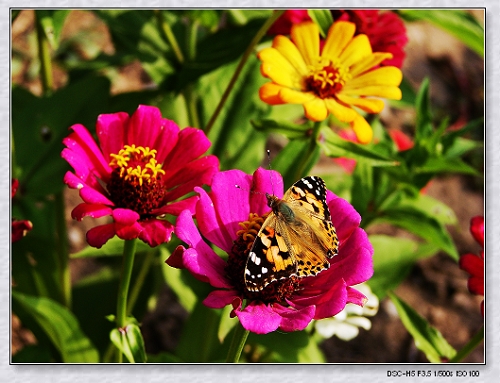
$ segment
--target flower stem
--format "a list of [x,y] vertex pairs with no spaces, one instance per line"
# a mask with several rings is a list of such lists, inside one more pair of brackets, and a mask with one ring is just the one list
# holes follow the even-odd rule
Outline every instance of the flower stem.
[[284,10],[274,11],[271,16],[263,25],[251,41],[240,60],[236,69],[232,76],[228,85],[221,99],[209,121],[205,127],[204,131],[208,135],[230,94],[245,64],[248,59],[254,48],[259,42],[274,22],[280,17]]
[[226,361],[228,363],[237,363],[240,357],[244,346],[246,341],[249,334],[248,330],[244,329],[239,321],[236,326],[227,356]]
[[[127,310],[127,301],[132,271],[136,249],[136,243],[137,239],[130,240],[125,240],[124,243],[123,255],[122,272],[118,293],[116,323],[118,329],[123,328],[125,325]],[[118,351],[118,362],[122,362],[122,353]]]
[[452,363],[459,363],[477,347],[484,339],[484,327],[481,327],[481,328],[467,344],[467,345],[462,348],[449,362]]
[[144,282],[154,258],[155,252],[154,250],[149,250],[151,251],[146,252],[145,258],[141,261],[141,267],[136,277],[132,288],[130,294],[127,305],[127,315],[130,315],[133,309],[138,297],[141,290]]
[[318,121],[320,122],[315,122],[311,133],[309,145],[308,149],[301,163],[297,168],[294,179],[297,180],[307,174],[312,166],[313,166],[315,157],[319,154],[319,147],[317,142],[322,125],[322,121]]
[[165,39],[170,45],[175,55],[177,60],[180,64],[184,63],[185,59],[181,49],[168,23],[166,23],[163,17],[161,10],[153,10],[156,17],[160,30],[163,34]]
[[37,37],[38,49],[38,53],[41,67],[40,68],[40,73],[42,85],[43,93],[46,96],[52,92],[53,88],[53,84],[52,69],[49,42],[45,33],[42,25],[37,13],[35,12],[36,17],[35,18]]

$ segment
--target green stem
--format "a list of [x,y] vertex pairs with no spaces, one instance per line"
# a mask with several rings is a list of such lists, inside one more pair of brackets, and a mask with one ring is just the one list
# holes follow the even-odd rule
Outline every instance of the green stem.
[[127,315],[130,315],[133,309],[138,297],[140,292],[151,265],[154,259],[155,252],[156,251],[152,250],[147,252],[144,259],[141,263],[141,267],[137,276],[134,281],[134,284],[131,290],[127,305]]
[[[117,311],[116,320],[117,328],[119,329],[124,327],[126,322],[127,304],[127,300],[133,266],[136,248],[136,243],[137,239],[133,239],[131,240],[126,240],[124,243],[123,255],[122,272],[118,293],[117,304]],[[122,353],[118,351],[118,362],[122,363]]]
[[65,204],[63,191],[55,193],[55,220],[57,236],[56,244],[57,248],[58,264],[59,267],[62,298],[62,304],[69,308],[71,307],[72,296],[71,289],[71,279],[69,265],[69,252],[68,235],[65,214]]
[[452,363],[459,363],[477,347],[484,339],[484,327],[481,327],[481,328],[467,344],[467,345],[462,348],[449,362]]
[[45,96],[49,95],[53,89],[53,84],[52,69],[49,42],[47,38],[42,25],[39,18],[36,16],[36,26],[38,49],[39,58],[41,67],[40,68],[40,72],[43,92]]
[[274,22],[280,17],[284,10],[275,11],[267,21],[263,25],[256,34],[243,54],[233,75],[223,95],[222,96],[220,101],[205,128],[205,133],[208,135],[230,94],[246,62],[252,53],[254,48],[259,42]]
[[172,49],[175,55],[177,60],[180,64],[184,63],[185,59],[181,49],[171,29],[169,24],[165,22],[161,10],[155,10],[154,13],[156,17],[160,30],[163,34],[163,38],[168,42]]
[[233,336],[227,356],[226,361],[228,363],[236,363],[238,362],[250,331],[244,329],[242,325],[238,322]]
[[318,121],[320,122],[315,122],[312,130],[310,138],[309,147],[305,156],[299,167],[298,165],[295,175],[294,179],[297,180],[304,176],[310,169],[313,161],[316,156],[317,156],[319,148],[317,142],[321,129],[323,121]]

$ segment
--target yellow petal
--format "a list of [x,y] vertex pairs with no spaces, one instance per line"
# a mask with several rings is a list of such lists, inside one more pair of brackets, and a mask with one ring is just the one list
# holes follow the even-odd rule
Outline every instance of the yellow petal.
[[371,113],[378,113],[383,110],[385,105],[383,100],[370,98],[363,98],[351,97],[344,94],[336,94],[339,100],[346,104],[355,106],[361,109],[366,112]]
[[359,62],[355,64],[350,68],[350,72],[353,77],[355,77],[364,72],[374,67],[379,64],[383,61],[387,59],[391,59],[393,57],[392,53],[386,52],[374,52],[373,54],[367,57]]
[[367,144],[367,143],[371,142],[373,136],[373,132],[371,127],[365,119],[360,115],[358,115],[358,116],[352,123],[351,121],[351,126],[353,129],[356,135],[359,142],[363,144]]
[[325,104],[329,112],[333,114],[336,118],[343,122],[350,122],[354,120],[359,114],[351,108],[338,103],[335,99],[329,98],[324,100]]
[[303,87],[304,77],[300,75],[294,67],[277,49],[271,48],[266,48],[259,52],[258,56],[262,63],[260,68],[262,75],[269,78],[274,82],[280,85],[300,89]]
[[381,67],[368,72],[362,74],[350,80],[344,85],[343,90],[349,91],[348,90],[378,85],[385,86],[399,86],[402,80],[402,74],[401,70],[395,67],[391,66],[387,66],[385,67]]
[[385,98],[397,100],[400,100],[402,96],[401,90],[397,87],[393,86],[368,86],[364,87],[346,90],[345,87],[342,89],[341,94],[357,95],[362,96],[372,96]]
[[311,101],[317,97],[311,92],[304,92],[288,88],[282,87],[279,92],[279,96],[282,101],[286,103],[297,104],[302,104]]
[[328,111],[325,104],[324,100],[319,98],[315,98],[310,101],[304,103],[304,108],[305,114],[307,118],[313,121],[322,121],[326,119],[328,115]]
[[348,68],[352,65],[371,55],[372,53],[372,49],[368,38],[364,33],[359,35],[355,36],[342,52],[339,58],[343,65]]
[[292,40],[298,49],[305,61],[309,65],[314,64],[319,57],[319,28],[314,22],[310,21],[306,21],[298,24],[293,24],[291,31],[291,36]]
[[333,24],[330,28],[322,51],[322,57],[325,57],[331,60],[338,58],[343,50],[352,39],[354,35],[355,31],[355,24],[350,22],[344,21],[338,21]]
[[302,76],[307,76],[308,72],[306,64],[301,54],[297,48],[286,36],[279,35],[274,38],[273,43],[273,48],[279,51]]
[[282,104],[284,103],[279,96],[279,93],[282,88],[282,86],[276,84],[271,82],[264,84],[259,90],[259,96],[261,100],[271,105],[277,105]]

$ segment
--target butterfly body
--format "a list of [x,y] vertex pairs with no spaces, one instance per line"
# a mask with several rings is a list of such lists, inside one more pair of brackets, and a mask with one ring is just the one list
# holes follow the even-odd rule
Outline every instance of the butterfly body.
[[338,241],[326,200],[326,187],[324,182],[321,178],[314,176],[308,176],[298,181],[288,189],[282,199],[272,195],[266,194],[267,202],[271,210],[255,239],[248,256],[246,264],[244,277],[247,290],[256,292],[260,291],[270,283],[277,280],[288,278],[292,276],[301,277],[313,276],[330,267],[329,259],[336,255],[338,246]]

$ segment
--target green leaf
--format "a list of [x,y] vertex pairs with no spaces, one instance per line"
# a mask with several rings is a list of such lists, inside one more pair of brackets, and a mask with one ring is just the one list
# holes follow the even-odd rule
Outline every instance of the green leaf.
[[386,222],[405,229],[422,238],[428,242],[438,247],[452,257],[453,259],[458,260],[459,256],[456,248],[449,234],[444,227],[440,224],[436,218],[411,206],[396,206],[384,210],[383,215],[376,219],[376,221]]
[[371,166],[393,166],[398,165],[396,161],[379,152],[373,147],[362,145],[343,139],[331,130],[331,129],[327,127],[321,130],[322,138],[318,143],[327,155],[334,158],[341,157],[349,158],[357,160],[362,159],[368,160]]
[[[94,11],[100,18],[104,20],[110,31],[117,54],[123,55],[127,54],[139,60],[148,74],[155,83],[159,84],[165,79],[167,75],[173,74],[175,70],[173,63],[175,59],[172,50],[162,37],[152,10],[127,10],[123,9],[117,10],[102,9]],[[172,20],[172,29],[178,41],[180,41],[183,27],[180,21],[173,12],[169,12]]]
[[369,238],[374,250],[373,260],[374,264],[374,273],[368,283],[373,292],[380,300],[384,298],[389,290],[393,290],[404,280],[411,270],[417,260],[434,254],[439,250],[435,247],[431,247],[422,245],[419,247],[418,243],[409,239],[383,235],[370,235]]
[[61,305],[54,301],[48,298],[31,296],[23,294],[13,289],[12,294],[13,312],[16,307],[20,307],[31,316],[41,326],[53,343],[61,355],[63,362],[68,363],[95,363],[99,361],[99,354],[90,341],[82,331],[78,322],[71,312]]
[[394,304],[405,327],[412,336],[415,342],[416,347],[424,353],[429,361],[433,363],[441,363],[449,360],[454,357],[456,353],[455,349],[451,346],[437,329],[433,327],[409,305],[392,293],[388,293]]
[[418,92],[415,105],[416,109],[415,143],[418,145],[419,143],[424,142],[431,136],[433,132],[432,119],[432,115],[430,103],[429,92],[430,82],[428,78],[425,78],[422,82]]
[[24,188],[25,194],[32,196],[40,196],[61,191],[64,186],[62,179],[69,166],[61,157],[63,146],[62,139],[69,134],[68,128],[73,124],[80,123],[93,131],[98,114],[105,113],[109,95],[110,83],[105,77],[88,77],[75,83],[69,85],[53,93],[50,97],[38,98],[22,88],[14,88],[12,92],[12,124],[16,164],[19,168],[20,174],[19,179]]
[[308,9],[308,14],[311,18],[319,26],[321,37],[326,38],[329,29],[333,23],[333,18],[330,10],[326,9]]
[[356,166],[352,175],[353,180],[352,191],[351,193],[352,197],[352,203],[356,211],[362,216],[363,216],[367,209],[370,201],[371,201],[374,187],[373,180],[373,168],[368,160],[357,160]]
[[397,12],[407,20],[425,20],[430,22],[453,35],[463,42],[466,45],[477,53],[484,58],[484,29],[475,18],[464,10],[449,9],[443,10],[431,10],[421,9],[417,10],[409,9],[402,9]]
[[463,161],[459,158],[445,158],[442,157],[438,158],[430,158],[422,165],[414,169],[416,173],[425,174],[457,173],[467,174],[472,175],[479,175],[478,171]]
[[181,336],[177,349],[176,355],[188,363],[203,363],[213,361],[215,356],[220,348],[221,344],[218,338],[218,329],[221,315],[221,311],[209,308],[203,305],[201,301],[198,301],[195,306],[183,328]]
[[143,338],[139,326],[136,324],[132,323],[126,325],[125,330],[126,343],[133,357],[133,361],[136,363],[142,363],[146,362],[146,357],[145,346]]
[[264,119],[260,120],[252,120],[251,123],[256,130],[269,134],[270,133],[278,133],[283,135],[291,140],[303,138],[306,138],[310,132],[312,128],[312,124],[308,123],[301,125],[296,124],[286,121],[279,121],[268,119]]
[[[225,105],[208,135],[213,144],[210,152],[219,158],[221,165],[221,169],[240,169],[248,173],[253,173],[260,164],[265,154],[266,135],[255,130],[249,120],[264,118],[270,111],[270,107],[262,102],[258,95],[258,89],[265,81],[258,70],[259,62],[256,57],[250,57],[238,79]],[[217,106],[223,94],[236,67],[236,62],[203,76],[195,91],[202,96],[200,102],[200,118],[202,126],[206,126]]]
[[457,224],[457,218],[453,210],[449,206],[438,200],[434,198],[424,194],[418,193],[415,198],[405,198],[399,202],[400,206],[408,206],[420,211],[429,216],[434,217],[437,221],[443,225],[452,225]]
[[[296,139],[289,142],[272,161],[271,168],[281,173],[284,181],[285,190],[303,176],[307,175],[319,158],[320,151],[319,146],[312,142],[311,138],[307,139]],[[311,151],[311,145],[315,146]]]

